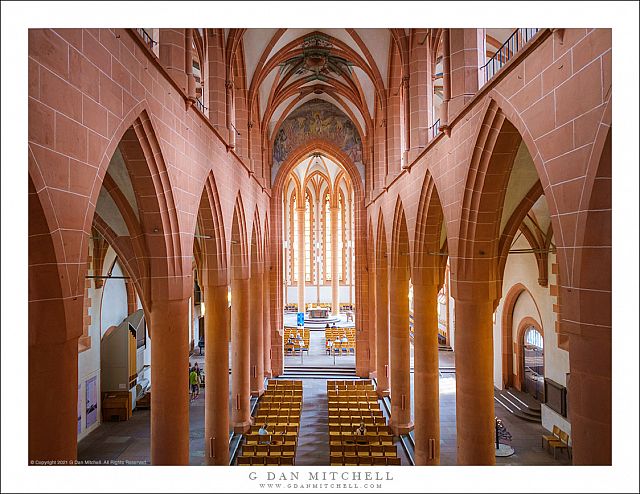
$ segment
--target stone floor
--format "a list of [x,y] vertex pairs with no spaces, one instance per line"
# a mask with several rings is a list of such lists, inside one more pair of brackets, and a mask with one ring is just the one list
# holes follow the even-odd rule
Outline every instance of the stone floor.
[[[124,422],[106,422],[78,443],[78,460],[101,461],[105,464],[150,464],[150,410],[135,410],[131,420]],[[303,404],[300,433],[296,457],[296,466],[329,465],[328,411],[326,391],[326,379],[303,379]],[[496,458],[497,465],[570,465],[566,453],[560,453],[558,460],[541,448],[540,438],[544,430],[540,424],[523,421],[507,412],[505,408],[495,403],[496,415],[502,419],[513,438],[511,444],[516,453],[508,458]],[[454,353],[442,351],[438,356],[442,371],[440,381],[441,461],[441,465],[456,465],[456,455],[455,373],[443,372],[454,365]],[[204,461],[204,400],[205,386],[198,399],[190,403],[190,465],[202,465]],[[314,331],[311,338],[309,356],[304,355],[304,365],[333,366],[333,358],[324,354],[324,333]],[[355,366],[354,356],[336,357],[336,366]],[[197,351],[189,360],[204,369],[204,356],[197,355]],[[285,365],[301,365],[300,356],[285,357]],[[397,449],[404,465],[410,464],[401,446]],[[414,375],[412,370],[411,377],[412,388]],[[413,369],[413,350],[411,356]],[[413,395],[411,405],[413,414]]]

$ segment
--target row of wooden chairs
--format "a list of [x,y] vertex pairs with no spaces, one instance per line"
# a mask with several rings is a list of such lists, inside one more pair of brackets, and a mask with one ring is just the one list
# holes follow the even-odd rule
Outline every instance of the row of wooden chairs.
[[[357,428],[352,425],[344,426],[346,425],[329,425],[329,432],[330,436],[337,435],[347,435],[351,436],[355,434]],[[393,435],[391,431],[387,425],[374,425],[372,426],[366,427],[366,431],[365,435],[371,435],[376,436],[387,435],[391,436]]]
[[368,412],[376,412],[380,410],[378,402],[359,402],[357,403],[342,404],[336,403],[331,403],[328,405],[329,409],[329,413],[349,412],[353,414],[371,414]]
[[393,435],[381,435],[377,436],[373,435],[346,434],[342,434],[330,436],[330,445],[334,445],[356,444],[365,442],[371,445],[393,445]]
[[[289,425],[275,425],[268,427],[272,434],[298,434],[299,430],[299,426],[294,424]],[[249,432],[246,434],[258,434],[260,428],[261,428],[262,424],[256,424],[251,426]]]
[[378,399],[377,395],[373,394],[369,395],[365,394],[355,394],[351,395],[343,394],[338,394],[336,395],[328,396],[327,398],[329,403],[334,403],[343,404],[347,407],[349,403],[361,403],[359,402],[367,403],[372,402],[377,403]]
[[363,397],[371,397],[377,399],[378,397],[377,393],[374,389],[358,388],[353,389],[332,389],[327,391],[328,398],[338,398]]
[[275,466],[293,466],[295,462],[294,456],[239,456],[237,463],[240,466],[262,466],[266,465]]
[[291,380],[269,379],[267,385],[267,390],[276,390],[280,388],[287,388],[298,389],[302,390],[303,386],[302,381]]
[[382,410],[372,409],[374,410],[368,409],[359,410],[351,412],[351,410],[338,408],[339,409],[330,409],[329,414],[329,420],[337,418],[337,419],[345,417],[371,417],[375,418],[380,417],[384,417]]
[[338,387],[363,387],[373,385],[373,382],[369,379],[361,379],[357,380],[327,380],[327,389]]
[[295,445],[297,438],[297,433],[293,432],[292,433],[268,434],[263,434],[251,433],[245,435],[245,444],[249,445],[268,444],[274,443],[279,444],[290,444]]
[[362,423],[364,423],[365,427],[368,428],[375,426],[381,426],[386,425],[386,419],[382,417],[350,416],[351,417],[331,418],[329,420],[329,426],[352,426],[358,427]]
[[331,456],[380,456],[393,457],[397,456],[397,449],[395,445],[391,444],[382,445],[380,444],[332,444],[330,447],[330,452]]
[[386,457],[364,456],[347,456],[339,457],[331,457],[330,462],[330,466],[397,466],[401,465],[401,458],[397,457]]
[[269,401],[261,404],[260,407],[261,411],[273,409],[278,410],[301,410],[302,404],[298,401],[272,401],[274,402]]
[[550,447],[553,451],[554,459],[557,459],[557,454],[556,454],[558,450],[566,450],[570,459],[572,455],[571,448],[569,444],[570,435],[558,427],[559,426],[553,425],[552,435],[542,435],[542,445],[543,449],[546,441],[547,445],[547,451]]
[[242,447],[242,457],[253,456],[295,456],[295,450],[296,446],[295,443],[288,443],[284,444],[244,444]]

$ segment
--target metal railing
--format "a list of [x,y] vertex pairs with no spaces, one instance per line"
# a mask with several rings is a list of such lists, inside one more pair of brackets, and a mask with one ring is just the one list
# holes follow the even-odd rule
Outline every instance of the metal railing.
[[205,110],[207,110],[207,106],[206,108],[200,99],[196,99],[195,102],[195,106],[203,113],[205,113]]
[[517,28],[486,64],[482,68],[484,69],[485,83],[489,81],[522,47],[532,39],[539,30],[539,28]]
[[431,139],[433,139],[437,136],[440,131],[440,119],[437,119],[431,127],[429,127],[429,134],[431,137]]
[[142,36],[143,40],[153,52],[153,48],[157,43],[158,45],[158,41],[154,40],[152,37],[145,29],[141,28],[137,28],[137,30],[140,34]]

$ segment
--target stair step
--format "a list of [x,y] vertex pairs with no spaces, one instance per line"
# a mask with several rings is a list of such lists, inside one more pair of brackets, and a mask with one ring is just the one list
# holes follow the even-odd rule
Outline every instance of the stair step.
[[541,417],[540,410],[532,409],[525,403],[518,398],[513,394],[506,391],[495,389],[494,396],[495,401],[500,404],[512,414],[521,419],[532,422],[541,423]]

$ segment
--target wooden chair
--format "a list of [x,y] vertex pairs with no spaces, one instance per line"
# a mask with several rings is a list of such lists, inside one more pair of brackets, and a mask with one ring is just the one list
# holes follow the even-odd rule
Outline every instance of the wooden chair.
[[384,448],[384,456],[387,457],[396,457],[397,455],[397,450],[396,446],[392,444],[393,445],[385,445]]
[[271,465],[272,466],[276,466],[280,464],[280,457],[278,456],[268,456],[266,459],[266,464],[267,466]]
[[560,430],[560,440],[549,440],[548,444],[553,450],[554,459],[558,459],[557,458],[556,450],[566,450],[570,459],[571,457],[571,449],[568,443],[569,441],[569,437],[568,433],[564,432],[565,431]]
[[240,456],[237,459],[237,465],[242,466],[250,466],[251,464],[251,459],[250,457]]
[[296,463],[295,462],[294,456],[283,456],[279,458],[280,465],[283,466],[292,466]]
[[553,425],[552,435],[542,435],[541,441],[542,445],[541,445],[543,449],[546,441],[547,443],[551,440],[560,440],[560,429],[557,425]]
[[386,460],[387,465],[390,466],[400,466],[401,464],[401,458],[399,457],[387,457]]
[[372,459],[372,464],[375,466],[386,466],[387,464],[386,458],[384,457],[373,456]]

